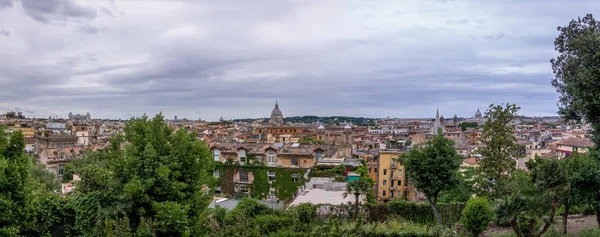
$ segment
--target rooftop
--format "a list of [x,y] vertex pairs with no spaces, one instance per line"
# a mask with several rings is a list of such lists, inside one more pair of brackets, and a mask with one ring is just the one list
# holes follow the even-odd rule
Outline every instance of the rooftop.
[[321,189],[312,189],[306,191],[302,194],[297,196],[297,198],[289,205],[298,205],[302,203],[323,204],[329,204],[338,205],[343,203],[354,202],[354,195],[349,195],[345,198],[341,195],[346,191],[328,191]]

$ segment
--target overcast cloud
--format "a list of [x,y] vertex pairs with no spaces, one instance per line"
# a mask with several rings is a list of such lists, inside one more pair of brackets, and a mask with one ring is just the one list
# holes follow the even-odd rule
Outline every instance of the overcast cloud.
[[548,60],[555,55],[553,41],[557,34],[556,27],[567,24],[571,19],[600,11],[600,4],[595,0],[568,1],[556,0],[504,0],[492,1],[464,0],[316,1],[144,1],[0,0],[0,113],[9,110],[21,110],[28,116],[41,117],[56,116],[65,117],[69,113],[91,113],[93,117],[122,118],[162,112],[169,118],[173,116],[205,119],[267,117],[277,99],[285,116],[304,115],[340,115],[374,117],[432,117],[437,105],[445,117],[457,116],[471,117],[478,108],[484,110],[489,104],[508,102],[520,105],[524,114],[537,116],[556,115],[558,95],[550,84],[553,74]]

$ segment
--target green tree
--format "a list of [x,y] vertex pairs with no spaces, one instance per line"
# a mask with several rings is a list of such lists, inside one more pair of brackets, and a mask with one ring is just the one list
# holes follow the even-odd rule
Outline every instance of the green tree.
[[56,176],[47,172],[32,164],[32,158],[26,155],[24,151],[25,146],[24,137],[20,131],[6,134],[5,129],[0,126],[0,236],[46,236],[50,234],[50,229],[54,226],[61,222],[60,198],[54,193],[57,191]]
[[461,128],[462,131],[464,131],[468,128],[476,128],[480,125],[476,122],[463,122],[459,124],[458,127]]
[[[74,215],[75,221],[69,228],[70,235],[81,235],[104,236],[109,227],[106,223],[121,223],[126,219],[132,231],[151,233],[164,236],[196,236],[200,231],[203,210],[208,206],[210,199],[208,192],[211,179],[208,171],[213,169],[208,148],[203,141],[198,141],[195,134],[184,129],[173,131],[160,114],[151,119],[145,116],[130,120],[126,126],[124,136],[119,135],[114,138],[108,151],[100,151],[88,154],[87,161],[74,164],[74,173],[80,174],[81,180],[77,184],[75,191],[72,195],[71,211]],[[122,145],[125,149],[121,150]]]
[[[517,236],[520,237],[524,236],[537,237],[543,235],[553,223],[559,200],[567,188],[568,173],[560,161],[555,159],[545,160],[540,159],[533,167],[531,175],[519,170],[511,175],[509,182],[516,186],[514,192],[498,200],[494,210],[498,222],[510,224]],[[543,226],[540,230],[541,223]]]
[[11,133],[8,138],[4,128],[0,126],[0,137],[3,141],[0,145],[0,235],[7,236],[13,236],[23,232],[30,217],[29,213],[31,200],[31,196],[28,190],[30,160],[25,156],[23,151],[25,147],[23,136],[20,131]]
[[437,207],[438,197],[443,191],[448,190],[455,186],[458,182],[458,171],[462,159],[453,146],[453,141],[444,137],[442,133],[438,131],[438,135],[431,140],[427,142],[425,146],[411,150],[402,157],[402,162],[406,170],[409,179],[413,186],[425,194],[429,203],[433,209],[436,218],[439,225],[442,225],[442,219]]
[[359,180],[352,181],[347,183],[346,190],[342,195],[345,199],[348,195],[354,195],[355,197],[355,204],[354,219],[356,219],[358,215],[360,202],[359,203],[359,199],[360,195],[369,193],[371,190],[371,186],[367,181],[363,179],[359,179]]
[[481,183],[482,180],[475,167],[462,167],[460,172],[458,176],[459,180],[457,185],[450,189],[442,192],[437,200],[441,203],[463,202],[467,202],[471,198],[473,194],[479,194],[480,192],[477,188],[477,184]]
[[[555,49],[558,53],[557,57],[550,60],[555,77],[552,81],[552,84],[560,95],[558,103],[559,107],[559,114],[565,119],[579,120],[584,119],[591,123],[593,127],[593,138],[595,145],[591,153],[596,159],[600,163],[600,86],[600,70],[598,70],[600,63],[600,23],[594,18],[592,14],[587,14],[585,17],[570,21],[568,25],[558,27],[559,34],[554,41]],[[596,194],[596,198],[593,203],[596,207],[596,211],[598,226],[600,229],[600,189]]]
[[479,236],[481,233],[487,229],[489,224],[493,217],[492,208],[486,197],[476,197],[478,198],[473,198],[468,201],[465,208],[462,212],[462,217],[461,222],[467,230],[471,232],[475,237]]
[[596,192],[600,189],[600,165],[591,157],[584,155],[576,154],[568,157],[568,159],[561,160],[561,164],[565,167],[567,175],[566,188],[560,196],[560,201],[564,207],[563,218],[563,233],[567,234],[567,218],[571,206],[576,205],[586,205],[593,202],[595,197]]
[[488,119],[483,127],[483,132],[481,138],[486,147],[479,151],[483,158],[478,167],[483,177],[489,181],[483,182],[482,186],[489,185],[490,194],[497,198],[511,191],[506,188],[504,181],[516,168],[516,160],[521,154],[522,149],[517,143],[510,122],[517,117],[517,113],[520,108],[514,104],[498,105],[491,104],[485,114]]

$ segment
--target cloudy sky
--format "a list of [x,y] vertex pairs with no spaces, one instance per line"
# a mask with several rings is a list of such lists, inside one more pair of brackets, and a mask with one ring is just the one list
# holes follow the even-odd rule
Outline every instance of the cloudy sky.
[[71,111],[78,113],[90,112],[93,117],[124,118],[162,112],[169,118],[173,116],[205,119],[267,117],[277,99],[285,116],[304,115],[341,115],[375,117],[432,117],[437,105],[446,117],[454,115],[471,117],[478,108],[485,109],[491,103],[511,102],[520,105],[524,114],[539,116],[556,114],[557,95],[550,83],[553,74],[548,60],[555,56],[553,41],[557,34],[556,27],[587,13],[600,12],[600,4],[595,0],[564,1],[560,0],[429,0],[351,1],[347,0],[247,1],[182,1],[19,0],[0,0],[0,113],[17,109],[33,117],[65,116]]

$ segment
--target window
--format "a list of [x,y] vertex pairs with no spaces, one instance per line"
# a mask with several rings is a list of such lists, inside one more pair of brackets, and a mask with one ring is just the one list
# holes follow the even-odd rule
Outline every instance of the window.
[[275,181],[275,172],[273,171],[268,171],[268,180],[271,181]]
[[243,192],[248,192],[248,190],[247,185],[240,185],[239,188],[240,191]]
[[322,156],[322,152],[321,151],[317,151],[316,154],[316,158],[319,162],[321,160]]
[[374,173],[377,173],[378,172],[377,169],[378,168],[374,168]]
[[383,190],[382,192],[382,196],[386,196],[386,190]]
[[240,182],[248,182],[249,178],[248,180],[248,172],[246,171],[239,171],[239,178]]
[[246,151],[244,150],[239,150],[240,161],[242,164],[246,162]]
[[392,169],[391,173],[391,177],[394,177],[394,171]]
[[215,178],[219,178],[219,170],[218,169],[213,171],[213,175]]
[[268,153],[268,164],[275,164],[275,152],[273,150],[269,150]]
[[218,149],[214,149],[213,151],[213,155],[214,161],[218,161],[220,160],[219,156],[220,152]]
[[398,180],[398,182],[397,186],[401,186],[402,185],[402,181],[400,180]]
[[291,165],[294,166],[298,166],[298,158],[294,157],[292,158],[291,159]]
[[66,157],[65,153],[63,151],[61,154],[60,152],[59,158],[62,160],[64,160]]
[[383,180],[383,186],[386,186],[387,184],[387,180]]
[[59,165],[58,168],[58,173],[61,177],[63,175],[65,166],[63,165]]
[[387,173],[387,169],[384,169],[383,171],[383,175],[386,175]]

